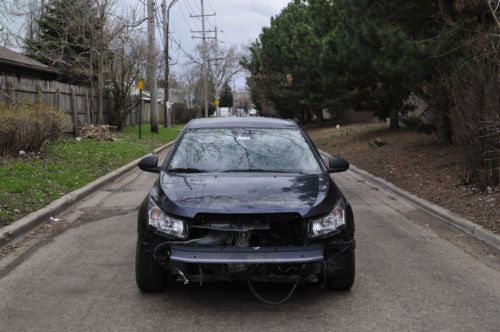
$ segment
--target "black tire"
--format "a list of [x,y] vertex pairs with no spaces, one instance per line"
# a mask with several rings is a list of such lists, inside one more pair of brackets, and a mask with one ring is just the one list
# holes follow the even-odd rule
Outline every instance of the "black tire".
[[349,250],[344,256],[346,260],[346,265],[344,270],[338,271],[331,275],[326,274],[325,286],[327,289],[335,291],[349,291],[352,287],[354,283],[355,277],[355,255],[354,250]]
[[136,253],[136,281],[138,288],[144,292],[158,292],[164,290],[168,283],[168,276],[167,271],[153,258],[153,253],[144,246],[137,242]]

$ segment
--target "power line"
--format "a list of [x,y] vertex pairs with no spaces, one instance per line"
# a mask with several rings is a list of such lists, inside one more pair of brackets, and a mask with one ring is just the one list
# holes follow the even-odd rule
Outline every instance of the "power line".
[[183,53],[194,62],[198,64],[202,64],[197,60],[188,52],[181,46],[180,42],[179,42],[174,38],[172,34],[170,34],[170,38]]
[[[181,5],[179,6],[181,13],[181,15],[184,21],[190,30],[194,30],[193,29],[186,16],[183,9],[183,6],[187,7],[186,3],[183,1],[181,1]],[[189,9],[187,9],[188,11],[189,13]]]
[[216,12],[210,1],[210,0],[207,1],[207,2],[210,8],[213,12]]
[[162,47],[165,49],[166,45],[165,46],[164,35],[161,26],[160,27],[160,22],[163,22],[163,18],[160,19],[158,15],[159,10],[158,5],[155,1],[155,5],[156,9],[155,12],[156,22],[155,22],[159,33],[159,37],[160,37]]
[[[156,5],[156,10],[155,14],[156,18],[156,26],[159,32],[159,36],[163,47],[165,50],[166,45],[165,44],[165,40],[163,30],[160,24],[164,21],[163,17],[159,17],[158,15],[159,9],[157,3]],[[179,53],[176,60],[173,64],[177,64],[180,56],[180,50],[182,49],[186,54],[187,52],[183,50],[177,42],[173,42],[177,45],[177,52],[179,52]],[[173,41],[173,33],[169,31],[169,39]]]
[[188,0],[186,0],[185,3],[189,8],[190,13],[198,12],[200,11],[199,9],[195,10],[193,8],[191,5],[190,1]]
[[209,63],[209,59],[207,44],[207,39],[214,39],[214,37],[208,37],[206,33],[217,32],[215,31],[206,31],[206,18],[211,16],[215,16],[215,13],[211,14],[206,14],[205,11],[204,0],[200,0],[201,8],[201,15],[189,15],[192,17],[200,17],[202,24],[202,31],[191,31],[196,34],[201,32],[201,36],[193,36],[192,39],[202,39],[203,47],[202,51],[203,61],[203,71],[204,99],[205,117],[208,118],[208,89]]
[[203,6],[200,6],[197,1],[198,0],[193,0],[194,4],[194,5],[196,8],[198,12],[200,12],[204,11],[204,10]]

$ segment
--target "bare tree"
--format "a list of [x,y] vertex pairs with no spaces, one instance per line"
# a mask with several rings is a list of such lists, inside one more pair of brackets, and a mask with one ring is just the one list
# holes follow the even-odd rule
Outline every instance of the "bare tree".
[[[59,70],[72,83],[88,83],[91,87],[91,115],[97,109],[93,121],[97,123],[104,123],[104,107],[103,102],[106,85],[105,79],[111,71],[115,52],[121,53],[127,43],[122,33],[129,35],[132,30],[139,30],[141,24],[144,20],[139,18],[139,5],[128,8],[123,7],[118,0],[78,0],[54,3],[49,0],[24,0],[25,4],[27,35],[26,41],[30,55],[35,56],[40,60]],[[59,38],[50,42],[40,37],[42,33],[37,24],[44,19],[44,4],[56,12],[58,34]],[[97,107],[92,104],[97,94]]]
[[500,81],[500,42],[497,36],[485,32],[482,36],[475,36],[467,40],[464,49],[465,57],[458,63],[447,84],[447,89],[454,106],[451,114],[454,132],[464,158],[462,179],[464,183],[477,183],[482,190],[486,190],[490,186],[497,186],[500,182],[500,94],[498,94],[498,88]]
[[[138,5],[127,9],[118,10],[118,0],[93,0],[98,12],[98,16],[90,16],[86,23],[90,25],[97,26],[97,31],[91,38],[90,50],[91,54],[91,59],[89,69],[89,75],[93,78],[93,59],[97,58],[97,117],[96,122],[100,123],[104,122],[103,114],[104,110],[103,100],[104,98],[104,78],[106,69],[110,70],[111,65],[106,63],[106,59],[112,58],[118,54],[118,58],[123,57],[122,51],[130,41],[132,34],[137,38],[133,33],[145,21],[139,17],[139,9]],[[93,93],[93,80],[92,81],[92,95]]]
[[500,0],[485,0],[487,4],[493,19],[495,23],[497,28],[500,29],[500,17],[499,19],[500,13]]
[[7,47],[21,48],[26,37],[35,34],[37,29],[36,22],[43,10],[45,0],[2,0],[0,3],[0,44]]
[[233,46],[228,48],[220,47],[217,41],[214,41],[209,44],[209,59],[211,59],[209,67],[209,74],[217,94],[220,94],[221,89],[226,83],[230,83],[238,73],[242,72],[243,68],[240,64],[242,57],[235,46]]
[[121,130],[125,124],[128,116],[133,109],[137,107],[139,100],[134,98],[131,93],[134,85],[138,78],[143,76],[146,70],[147,64],[147,46],[145,42],[137,33],[130,29],[125,29],[118,35],[116,40],[112,44],[112,46],[116,45],[121,48],[114,52],[113,61],[111,68],[111,93],[113,97],[113,105],[109,115],[109,123]]
[[193,110],[194,106],[194,102],[196,98],[196,91],[197,85],[201,77],[201,70],[200,65],[196,64],[190,64],[183,67],[185,68],[184,72],[181,76],[182,83],[186,102],[189,110]]

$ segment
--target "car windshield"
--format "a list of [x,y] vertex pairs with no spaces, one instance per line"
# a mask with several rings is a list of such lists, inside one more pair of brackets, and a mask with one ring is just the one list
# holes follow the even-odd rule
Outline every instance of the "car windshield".
[[248,128],[214,129],[191,129],[186,132],[178,146],[168,168],[169,172],[197,173],[202,172],[274,172],[319,174],[322,170],[313,152],[301,132],[296,129],[260,129]]

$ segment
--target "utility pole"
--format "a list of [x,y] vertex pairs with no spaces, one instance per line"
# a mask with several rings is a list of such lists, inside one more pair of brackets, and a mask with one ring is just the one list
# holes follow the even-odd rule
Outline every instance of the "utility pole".
[[[217,100],[216,105],[216,114],[219,118],[221,116],[220,109],[220,91],[216,91],[216,95]],[[217,58],[219,54],[218,49],[218,42],[219,44],[218,37],[218,29],[216,25],[215,28],[215,46],[216,50],[215,54]],[[214,81],[214,86],[216,86],[215,82]],[[216,61],[218,61],[217,59]]]
[[201,0],[201,5],[202,27],[203,50],[203,52],[204,74],[204,104],[205,118],[209,118],[208,111],[208,58],[207,54],[208,52],[206,38],[205,21],[204,4],[204,0]]
[[207,43],[207,39],[213,39],[213,37],[207,37],[207,32],[215,32],[213,31],[207,31],[205,27],[205,18],[209,16],[215,16],[215,13],[211,14],[205,14],[204,4],[204,0],[200,0],[201,2],[201,15],[191,15],[191,17],[201,17],[202,23],[202,31],[191,31],[194,33],[200,33],[203,35],[200,37],[193,37],[194,39],[201,38],[203,43],[202,47],[203,59],[203,68],[202,72],[204,87],[204,102],[205,118],[208,118],[208,103],[209,105],[208,96],[208,82],[209,70],[208,66],[209,64]]
[[169,99],[169,75],[170,71],[169,54],[169,24],[170,10],[172,7],[178,0],[172,0],[167,8],[166,0],[163,0],[162,6],[163,12],[163,31],[164,35],[165,71],[165,81],[164,106],[164,127],[171,127],[171,117],[170,113],[168,109]]
[[148,26],[148,60],[147,73],[150,90],[150,104],[151,126],[151,132],[155,133],[159,133],[158,122],[158,108],[156,66],[157,68],[156,60],[156,56],[155,25],[155,7],[154,0],[148,0],[147,4]]

